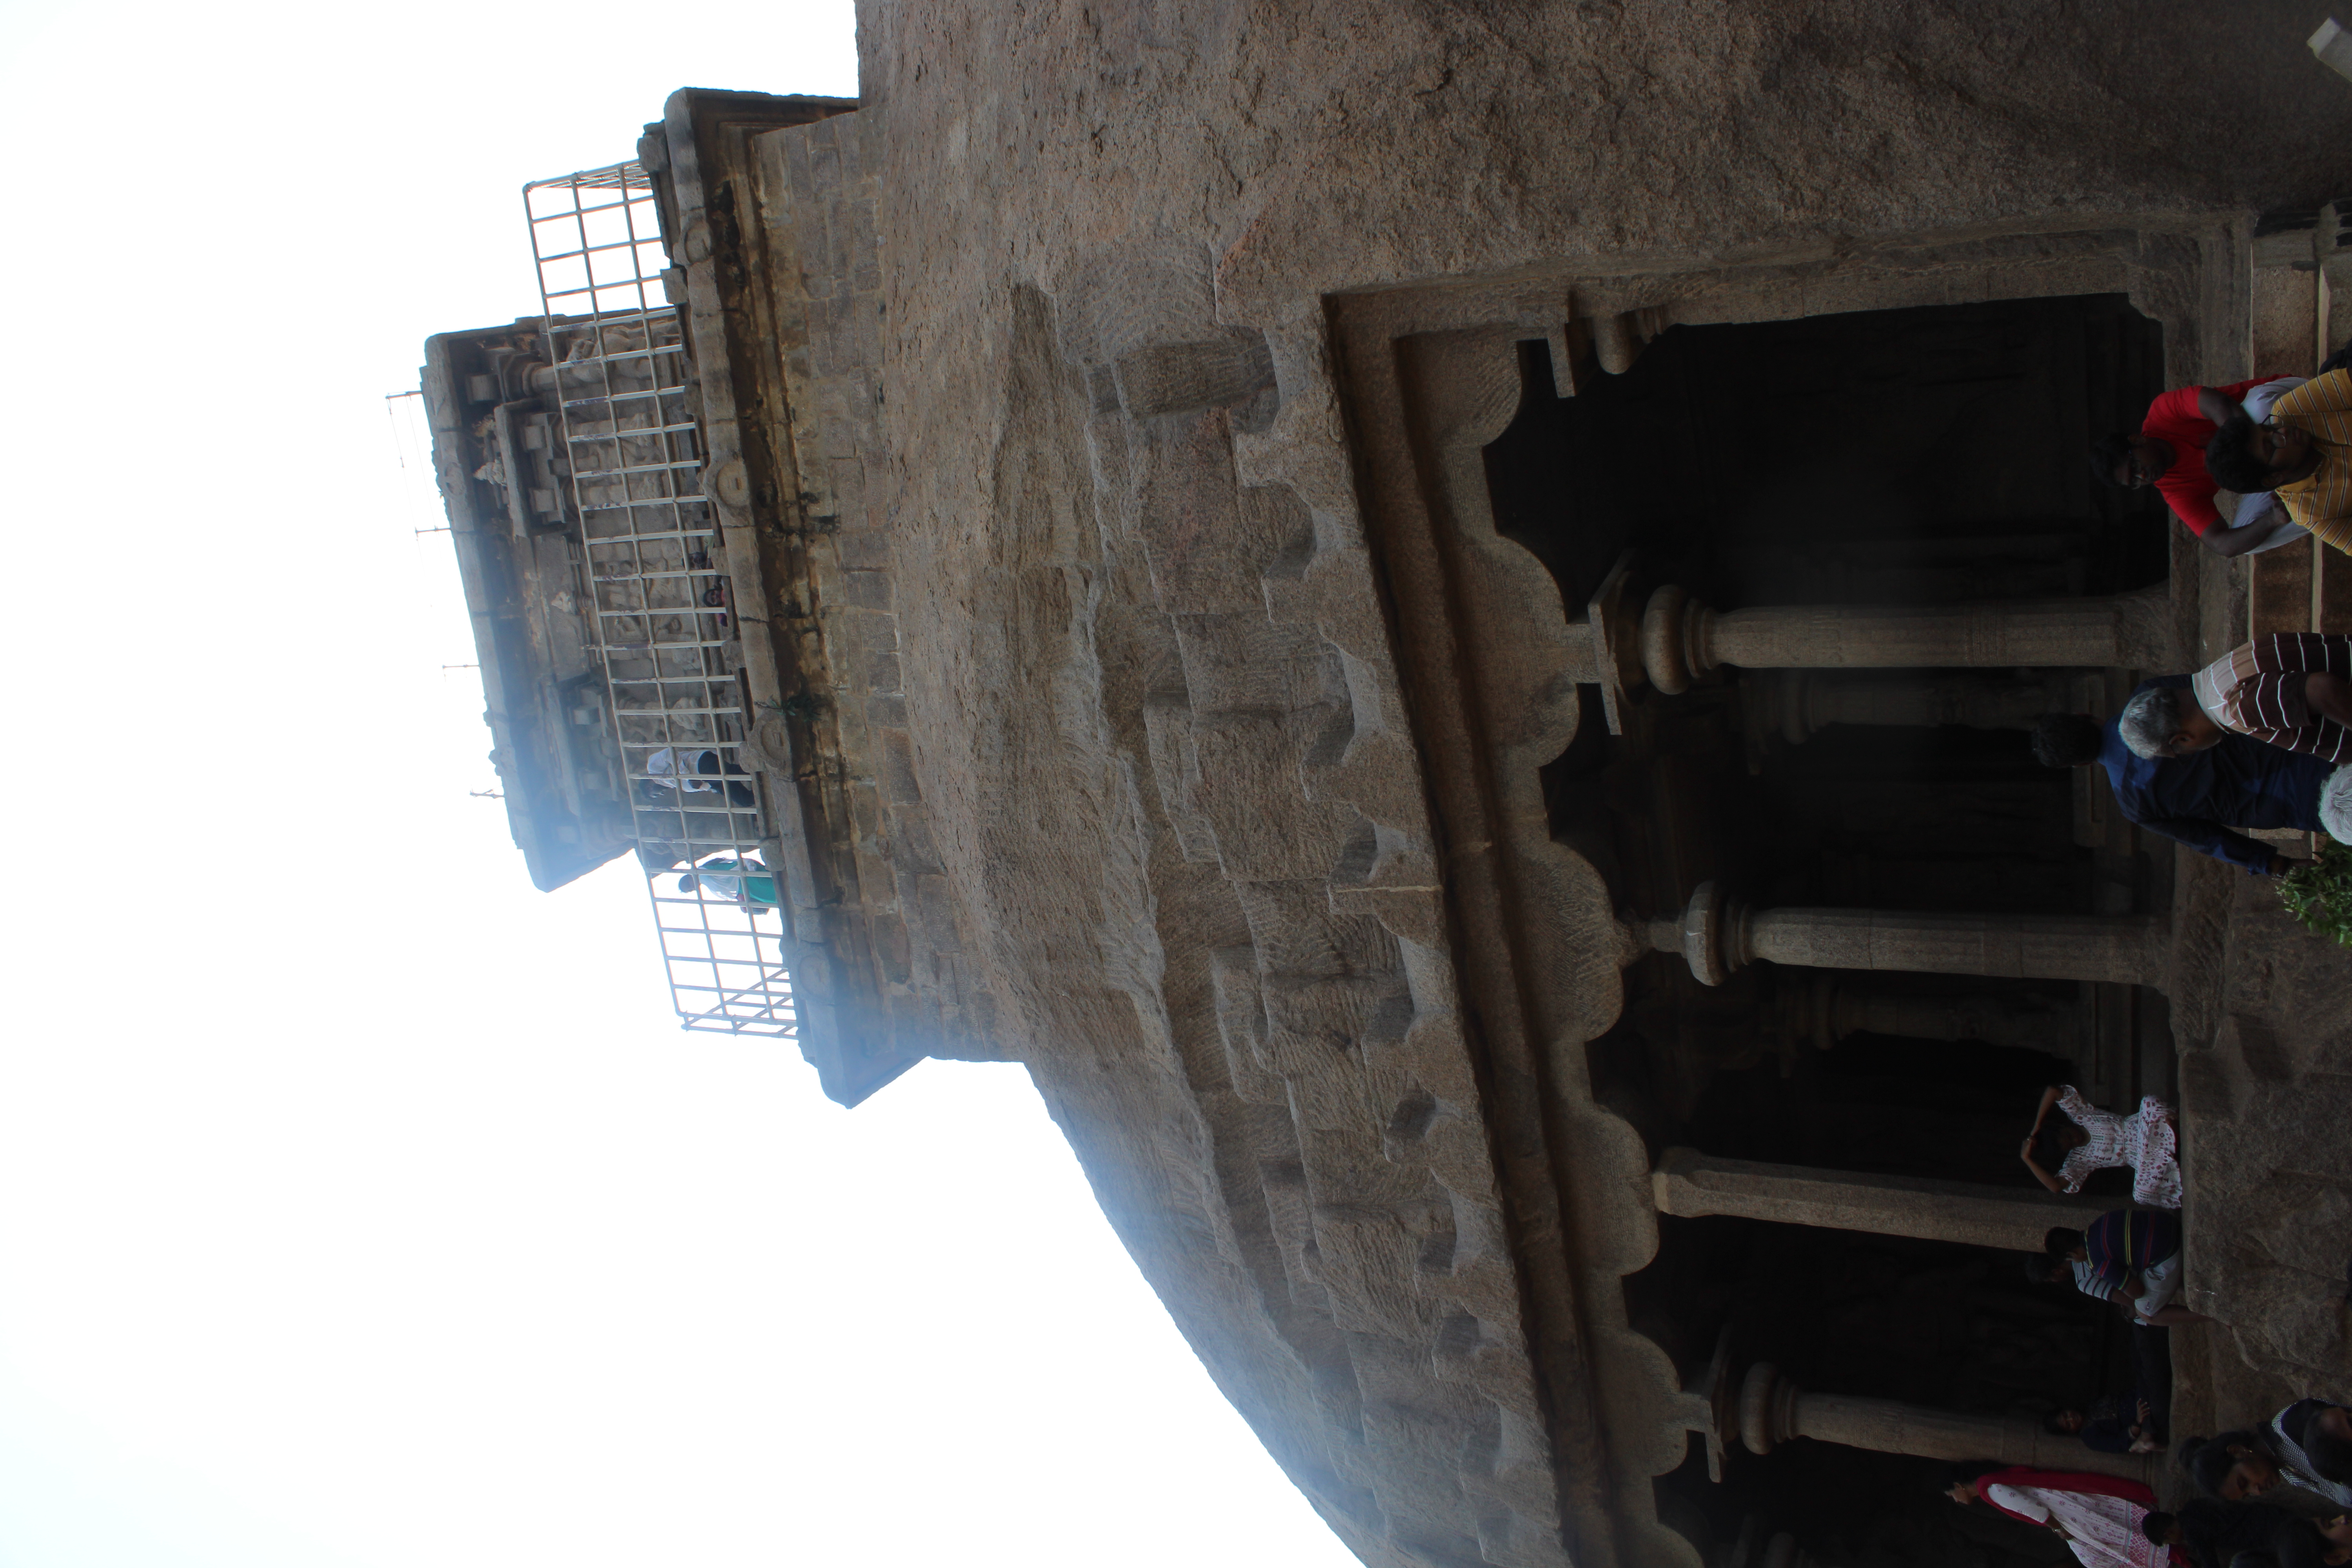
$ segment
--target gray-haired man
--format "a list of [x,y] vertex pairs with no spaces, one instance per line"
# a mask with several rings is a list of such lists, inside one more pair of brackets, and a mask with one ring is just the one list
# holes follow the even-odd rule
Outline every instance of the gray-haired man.
[[2121,739],[2135,754],[2147,759],[2181,757],[2214,746],[2231,731],[2335,764],[2321,787],[2318,806],[2320,824],[2339,842],[2352,843],[2352,639],[2312,634],[2283,634],[2252,639],[2196,673],[2188,688],[2142,689],[2126,705],[2117,722]]

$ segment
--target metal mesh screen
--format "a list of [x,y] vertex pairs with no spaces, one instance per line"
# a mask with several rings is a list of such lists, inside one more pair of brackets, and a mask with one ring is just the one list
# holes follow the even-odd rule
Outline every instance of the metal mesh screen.
[[678,312],[667,302],[655,191],[644,170],[633,162],[530,184],[524,194],[542,302],[563,447],[566,523],[576,542],[574,593],[591,618],[630,789],[654,918],[677,1009],[686,1028],[789,1036],[797,1025],[782,952],[778,872],[760,863],[759,842],[765,835],[761,779],[740,759],[744,717],[721,541],[700,484],[703,459],[692,378]]

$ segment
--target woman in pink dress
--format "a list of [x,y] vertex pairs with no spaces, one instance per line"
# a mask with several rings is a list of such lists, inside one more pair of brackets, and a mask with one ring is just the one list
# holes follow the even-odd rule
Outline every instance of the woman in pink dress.
[[[2080,1192],[2084,1180],[2095,1169],[2126,1165],[2135,1172],[2134,1196],[2142,1205],[2177,1210],[2182,1205],[2181,1181],[2171,1108],[2156,1096],[2146,1097],[2135,1115],[2122,1117],[2089,1105],[2070,1084],[2046,1089],[2021,1154],[2032,1173],[2050,1191],[2069,1194]],[[2063,1112],[2063,1120],[2052,1121],[2053,1109]]]
[[1979,1462],[1954,1467],[1948,1476],[1947,1494],[1962,1504],[1982,1503],[2022,1522],[2055,1530],[2084,1568],[2167,1568],[2179,1560],[2171,1548],[2150,1541],[2141,1522],[2156,1507],[2155,1494],[2143,1484],[2111,1476],[2066,1472],[2051,1472]]

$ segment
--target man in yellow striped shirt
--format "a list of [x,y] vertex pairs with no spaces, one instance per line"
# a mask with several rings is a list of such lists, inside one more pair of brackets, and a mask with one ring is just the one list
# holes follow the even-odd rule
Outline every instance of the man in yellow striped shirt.
[[2269,422],[2258,426],[2243,413],[2222,425],[2207,447],[2208,474],[2221,486],[2242,494],[2270,489],[2293,521],[2338,549],[2352,550],[2352,372],[2338,369],[2318,376],[2276,400]]

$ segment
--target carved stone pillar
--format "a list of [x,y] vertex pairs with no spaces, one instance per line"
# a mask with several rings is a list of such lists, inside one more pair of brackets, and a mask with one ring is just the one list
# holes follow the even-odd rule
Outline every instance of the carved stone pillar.
[[2168,932],[2161,921],[2141,916],[1983,915],[1823,908],[1754,909],[1727,899],[1711,880],[1697,887],[1681,917],[1650,921],[1646,932],[1651,948],[1682,953],[1701,984],[1717,984],[1753,961],[1809,967],[2095,981],[2161,986],[2168,960]]
[[2062,1197],[2031,1186],[2008,1187],[1719,1159],[1685,1147],[1664,1150],[1652,1176],[1654,1203],[1660,1213],[1685,1217],[1723,1215],[2039,1253],[2051,1226],[2081,1229],[2114,1205],[2087,1197]]
[[2153,1485],[2161,1456],[2101,1453],[2087,1447],[2076,1437],[2045,1432],[2033,1416],[1970,1415],[1863,1396],[1814,1394],[1801,1389],[1768,1363],[1750,1366],[1740,1390],[1739,1417],[1742,1444],[1756,1455],[1769,1454],[1778,1444],[1800,1437],[1879,1451],[1958,1461],[1979,1459],[2042,1469],[2113,1475]]
[[1765,673],[1741,686],[1750,730],[1799,745],[1829,725],[1918,726],[1959,725],[1982,729],[2031,729],[2044,713],[2082,710],[2082,677],[2049,674],[2029,679],[1999,679],[1968,676],[1858,677],[1809,670],[1782,670]]
[[1911,606],[1822,605],[1772,606],[1721,612],[1690,599],[1681,588],[1666,584],[1651,593],[1636,628],[1620,609],[1606,606],[1598,620],[1603,643],[1602,673],[1630,687],[1643,679],[1665,694],[1678,693],[1717,668],[1786,668],[2081,667],[2168,668],[2177,662],[2165,590],[2160,586],[2126,595]]

